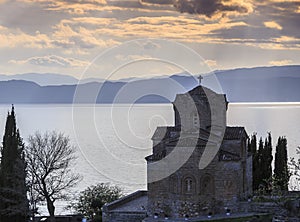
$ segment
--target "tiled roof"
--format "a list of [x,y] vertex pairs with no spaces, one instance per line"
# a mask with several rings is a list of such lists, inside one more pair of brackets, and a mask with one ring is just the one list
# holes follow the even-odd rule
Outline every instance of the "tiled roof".
[[147,204],[148,200],[147,191],[143,191],[139,190],[126,196],[105,205],[104,206],[105,210],[112,212],[143,212],[147,210]]
[[244,127],[226,127],[225,135],[224,136],[224,140],[229,140],[240,139],[245,136],[246,138],[247,136],[247,135]]
[[[179,137],[180,135],[180,128],[176,127],[158,127],[155,132],[152,138],[153,139],[159,140],[170,139],[174,139]],[[248,137],[244,128],[245,127],[226,127],[225,135],[224,136],[224,140],[229,140],[240,139],[244,136]],[[200,137],[208,139],[209,135],[209,132],[203,129],[200,129]]]
[[194,95],[207,97],[206,96],[206,94],[216,94],[215,92],[208,88],[201,85],[199,86],[198,86],[189,91],[188,94],[192,95],[190,96]]
[[202,139],[198,139],[198,140],[195,138],[189,137],[191,138],[180,138],[180,139],[175,141],[171,141],[166,144],[168,146],[173,146],[184,147],[201,146],[205,146],[207,144],[207,140]]

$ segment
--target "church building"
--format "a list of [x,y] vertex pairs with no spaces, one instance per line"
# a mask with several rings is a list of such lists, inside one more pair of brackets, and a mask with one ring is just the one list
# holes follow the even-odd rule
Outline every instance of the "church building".
[[[175,126],[158,127],[152,137],[153,145],[153,151],[151,155],[146,157],[147,167],[148,191],[132,193],[129,199],[125,197],[121,200],[105,206],[104,210],[105,218],[113,215],[116,219],[121,214],[119,210],[126,205],[128,210],[131,203],[138,203],[142,206],[136,206],[131,209],[137,214],[131,213],[137,218],[142,215],[152,218],[188,218],[210,214],[223,213],[227,210],[236,211],[238,202],[248,198],[252,193],[252,157],[247,148],[248,137],[244,127],[227,127],[226,116],[228,104],[225,94],[219,94],[199,84],[197,87],[186,93],[177,95],[173,105],[175,116]],[[105,221],[114,221],[111,217]],[[129,221],[140,221],[138,219]]]
[[[248,137],[244,127],[230,127],[226,126],[226,117],[227,105],[226,96],[222,94],[218,94],[207,88],[200,85],[187,93],[177,95],[173,105],[175,116],[175,126],[171,127],[158,127],[152,138],[153,142],[153,154],[146,157],[148,168],[148,215],[155,215],[164,214],[170,217],[193,217],[209,213],[206,211],[211,211],[211,213],[221,213],[226,208],[234,209],[234,206],[238,201],[246,198],[252,194],[252,159],[251,154],[247,152],[247,143]],[[173,169],[172,161],[179,164],[181,158],[188,152],[191,152],[181,166],[177,166]],[[175,154],[173,159],[166,161],[162,164],[154,164],[161,161],[173,152],[178,152],[180,155]],[[163,171],[167,171],[164,178],[157,178],[157,175],[161,175]],[[167,166],[163,169],[156,165],[163,165]],[[201,168],[201,161],[206,163]]]

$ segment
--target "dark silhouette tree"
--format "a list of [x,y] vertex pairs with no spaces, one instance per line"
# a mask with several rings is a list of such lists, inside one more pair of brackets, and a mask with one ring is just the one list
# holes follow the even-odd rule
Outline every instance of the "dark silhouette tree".
[[264,146],[263,142],[262,137],[260,137],[258,149],[257,156],[257,167],[258,171],[257,174],[257,178],[258,188],[259,188],[264,185],[263,180],[263,171],[262,173],[264,165],[263,162],[263,150]]
[[253,134],[249,143],[248,151],[252,153],[252,160],[253,160],[252,164],[253,172],[252,171],[253,179],[253,190],[257,190],[261,187],[264,187],[267,191],[271,191],[271,183],[270,183],[272,179],[272,162],[273,158],[272,153],[272,139],[270,131],[264,143],[262,137],[260,137],[260,139],[258,143],[258,150],[257,147],[257,141],[256,134]]
[[257,190],[259,188],[260,178],[259,157],[257,147],[257,142],[256,133],[255,133],[251,136],[251,140],[249,141],[248,148],[248,152],[252,153],[252,170],[253,186],[253,190]]
[[288,184],[290,176],[290,174],[288,168],[288,164],[287,145],[287,139],[284,137],[279,137],[278,140],[276,148],[275,159],[274,177],[276,181],[276,185],[283,191],[287,191],[288,189]]
[[5,131],[1,151],[0,178],[0,222],[18,222],[27,221],[28,207],[28,202],[26,194],[26,166],[24,154],[24,144],[20,135],[19,131],[16,126],[16,119],[14,109],[12,105],[12,111],[8,115],[6,120]]
[[78,200],[73,205],[76,211],[82,214],[93,221],[102,221],[102,207],[106,203],[108,203],[118,199],[123,196],[121,189],[117,186],[112,186],[108,184],[101,183],[96,185],[91,186],[84,190],[85,191],[80,192]]
[[272,139],[271,134],[269,131],[267,138],[265,139],[264,148],[262,154],[261,168],[262,174],[262,182],[268,192],[271,192],[272,186],[271,188],[272,176],[272,163],[273,159],[272,152]]
[[76,158],[75,155],[75,148],[70,145],[70,141],[68,137],[64,136],[64,134],[53,131],[54,132],[47,132],[43,135],[38,132],[31,136],[29,136],[28,145],[26,148],[26,154],[28,165],[28,170],[29,176],[33,182],[31,185],[32,190],[36,191],[38,194],[36,197],[41,199],[47,203],[47,207],[50,217],[50,221],[55,221],[55,208],[54,203],[58,200],[67,200],[70,196],[70,189],[74,187],[78,183],[80,179],[79,175],[71,171],[72,164]]
[[250,153],[255,154],[257,151],[257,142],[256,133],[255,133],[251,136],[251,140],[249,140],[248,148],[248,152],[252,152]]

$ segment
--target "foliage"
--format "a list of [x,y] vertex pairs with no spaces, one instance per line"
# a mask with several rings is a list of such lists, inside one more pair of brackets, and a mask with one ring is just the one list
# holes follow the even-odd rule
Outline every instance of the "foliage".
[[28,202],[26,194],[26,165],[24,155],[24,145],[21,137],[19,131],[16,126],[16,120],[15,115],[14,108],[12,105],[12,109],[11,113],[8,113],[3,140],[3,146],[1,150],[0,178],[0,222],[19,222],[26,221],[27,217],[28,209]]
[[270,131],[264,143],[262,138],[259,139],[258,146],[258,150],[257,147],[257,143],[256,134],[253,134],[250,141],[248,145],[248,151],[252,153],[252,166],[253,190],[255,191],[263,189],[267,192],[271,193],[271,187],[269,181],[272,180],[272,163],[273,159],[272,152],[272,137]]
[[249,142],[248,147],[248,151],[252,153],[252,163],[253,171],[252,175],[253,179],[253,189],[256,190],[258,189],[259,185],[260,172],[259,165],[259,157],[257,149],[257,143],[256,134],[254,134],[251,136],[251,140]]
[[100,218],[100,222],[101,220],[102,212],[102,208],[105,204],[113,201],[118,199],[123,196],[122,191],[118,186],[112,186],[108,184],[102,183],[99,184],[90,186],[80,193],[77,201],[74,205],[75,210],[82,214],[88,218],[91,219],[95,219],[96,217]]
[[277,185],[280,189],[281,190],[286,191],[288,190],[288,186],[290,175],[288,168],[288,164],[287,147],[287,141],[285,137],[279,137],[278,140],[276,148],[275,161],[274,177],[275,177],[277,181]]
[[272,143],[271,132],[270,134],[269,132],[264,144],[262,137],[259,141],[258,150],[257,147],[257,143],[256,134],[252,134],[251,140],[248,145],[248,149],[252,154],[252,160],[253,160],[252,164],[253,168],[253,190],[257,190],[261,189],[262,185],[267,191],[270,184],[266,182],[269,181],[272,176],[272,162],[273,158],[272,153]]
[[[273,158],[272,153],[272,140],[271,133],[269,133],[264,143],[261,137],[259,141],[258,151],[256,145],[256,135],[254,134],[251,139],[249,143],[249,151],[252,152],[253,158],[253,191],[263,191],[267,193],[275,192],[279,190],[282,191],[287,191],[290,175],[287,162],[288,158],[287,153],[287,141],[285,137],[279,137],[278,142],[276,147],[275,160],[275,164],[274,175],[272,175],[272,162]],[[294,159],[291,160],[295,163]]]
[[[272,162],[273,158],[272,153],[272,139],[271,134],[272,133],[268,132],[268,135],[266,139],[265,138],[264,148],[262,154],[262,161],[261,163],[262,167],[261,172],[262,170],[262,179],[263,181],[267,181],[272,179]],[[267,191],[270,192],[271,190],[270,183],[264,183],[267,188]]]
[[34,191],[32,197],[37,199],[32,201],[42,200],[46,201],[49,214],[52,220],[54,220],[55,209],[54,204],[56,200],[65,200],[69,198],[70,194],[70,189],[74,187],[79,181],[81,177],[77,174],[72,172],[71,169],[73,163],[76,158],[75,155],[75,148],[70,145],[70,140],[62,133],[53,132],[47,132],[43,135],[37,132],[33,135],[29,136],[28,145],[26,148],[26,154],[28,165],[28,170],[30,185],[30,190]]

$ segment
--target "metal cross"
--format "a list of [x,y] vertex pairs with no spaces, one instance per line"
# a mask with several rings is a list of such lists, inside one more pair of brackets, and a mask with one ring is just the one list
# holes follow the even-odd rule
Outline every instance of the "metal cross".
[[198,79],[199,81],[199,85],[201,85],[201,82],[203,78],[202,75],[199,75]]

